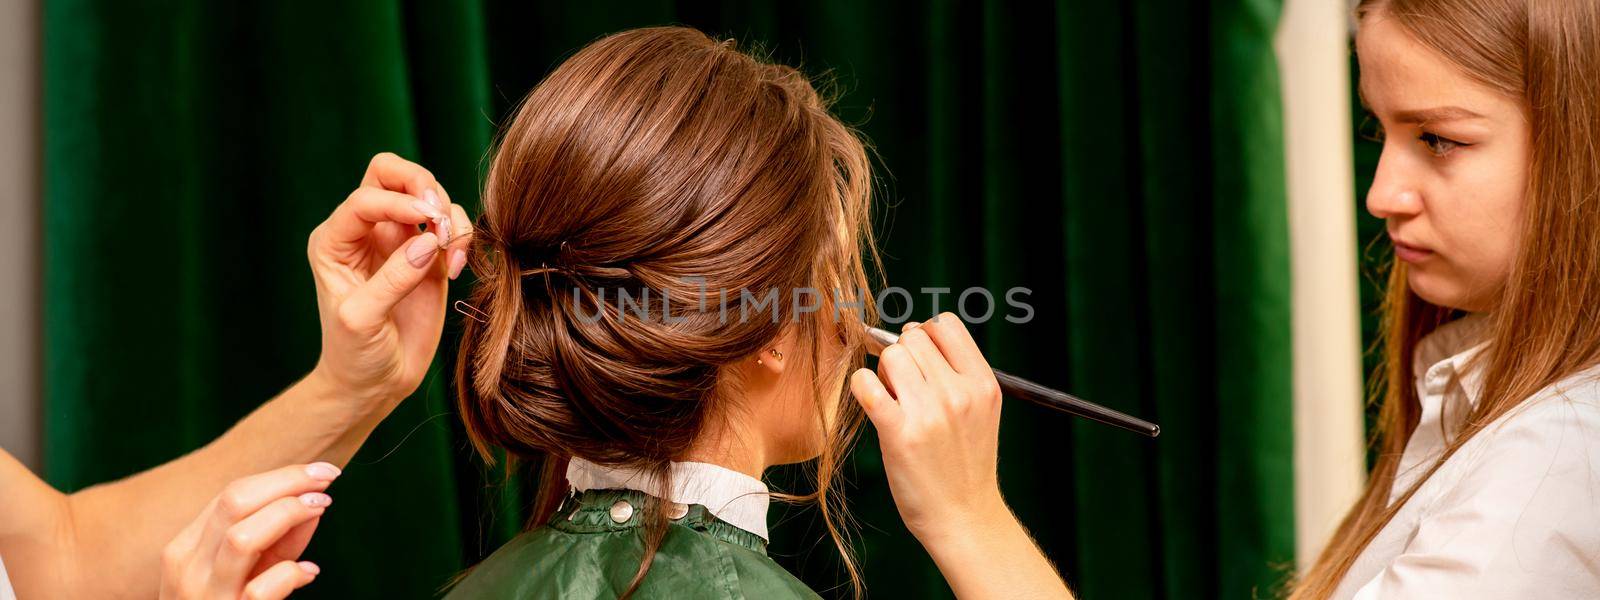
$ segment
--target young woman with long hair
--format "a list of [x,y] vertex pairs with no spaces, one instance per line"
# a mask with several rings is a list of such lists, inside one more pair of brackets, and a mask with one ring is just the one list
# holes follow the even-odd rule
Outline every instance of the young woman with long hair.
[[[542,470],[531,529],[476,566],[451,592],[462,597],[810,597],[816,595],[766,557],[768,489],[760,478],[768,466],[815,460],[816,490],[791,500],[815,500],[858,589],[859,579],[843,535],[834,475],[866,408],[878,426],[891,486],[902,514],[960,594],[1040,592],[1065,598],[1066,587],[1001,501],[995,474],[1000,395],[992,374],[962,324],[951,315],[914,327],[882,352],[878,373],[861,369],[872,308],[867,302],[872,177],[866,149],[855,133],[830,114],[827,102],[796,69],[764,62],[691,29],[666,27],[626,31],[597,40],[568,59],[529,94],[503,133],[490,167],[470,265],[479,279],[470,296],[456,374],[461,412],[470,435],[487,458],[499,449]],[[854,396],[844,393],[852,369]]]
[[1367,202],[1371,214],[1386,220],[1395,251],[1383,313],[1383,360],[1377,461],[1365,490],[1313,567],[1294,585],[1293,598],[1600,598],[1600,292],[1600,4],[1587,0],[1366,0],[1359,5],[1357,45],[1363,99],[1384,131],[1382,156]]

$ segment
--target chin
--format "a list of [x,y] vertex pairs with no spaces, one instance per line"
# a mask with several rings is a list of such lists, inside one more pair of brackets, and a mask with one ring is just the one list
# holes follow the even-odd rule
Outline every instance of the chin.
[[1420,271],[1417,267],[1412,267],[1407,278],[1409,287],[1419,297],[1433,305],[1471,312],[1480,312],[1484,307],[1478,306],[1481,302],[1477,295],[1469,292],[1468,286],[1451,279]]

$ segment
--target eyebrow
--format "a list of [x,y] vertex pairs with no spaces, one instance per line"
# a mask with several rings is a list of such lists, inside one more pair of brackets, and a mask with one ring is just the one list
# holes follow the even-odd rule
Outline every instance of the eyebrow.
[[[1395,118],[1397,123],[1419,124],[1433,122],[1440,122],[1486,118],[1483,114],[1461,107],[1454,105],[1421,109],[1412,109],[1396,111]],[[1363,109],[1372,113],[1372,109],[1361,86],[1358,85],[1356,90],[1359,102]]]
[[1396,121],[1402,123],[1423,123],[1478,119],[1486,118],[1482,114],[1457,106],[1446,106],[1424,109],[1402,110],[1395,113]]

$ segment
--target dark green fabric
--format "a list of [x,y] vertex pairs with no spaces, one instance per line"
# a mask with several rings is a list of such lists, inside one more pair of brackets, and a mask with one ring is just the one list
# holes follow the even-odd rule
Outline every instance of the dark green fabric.
[[[1013,3],[824,1],[550,3],[401,1],[317,4],[164,1],[44,0],[46,473],[69,490],[143,469],[197,446],[311,367],[317,350],[314,303],[304,261],[304,236],[355,185],[370,154],[390,149],[432,168],[457,201],[471,207],[493,129],[510,107],[562,57],[601,34],[636,26],[677,22],[762,43],[780,60],[837,76],[841,114],[872,138],[882,162],[881,226],[890,283],[907,289],[1027,286],[1034,320],[974,327],[995,365],[1163,424],[1163,437],[1151,441],[1021,404],[1006,405],[1002,436],[1001,483],[1016,511],[1079,591],[1091,598],[1267,596],[1293,562],[1288,274],[1280,115],[1271,43],[1280,0]],[[452,322],[438,370],[378,431],[333,490],[338,501],[308,553],[325,571],[305,593],[312,597],[426,597],[516,533],[524,518],[525,489],[473,461],[447,398]],[[867,588],[882,596],[942,597],[950,594],[932,563],[899,523],[869,434],[846,469]],[[774,516],[772,558],[827,595],[847,595],[842,571],[812,509],[791,509]],[[802,474],[785,468],[774,477],[781,488],[805,490]],[[919,293],[919,318],[934,309]]]
[[[426,163],[460,202],[472,202],[479,160],[490,138],[482,13],[471,3],[408,7],[392,3],[326,3],[313,12],[292,3],[55,1],[44,3],[45,472],[49,481],[69,491],[147,468],[199,446],[312,368],[318,351],[317,314],[305,253],[306,235],[357,185],[370,155],[388,149]],[[476,510],[493,496],[470,464],[448,402],[445,371],[439,369],[378,429],[330,491],[337,500],[307,556],[327,569],[309,594],[330,597],[425,597],[519,526],[521,518]]]
[[[616,598],[631,585],[644,549],[646,496],[641,492],[622,490],[591,490],[568,500],[568,505],[554,514],[548,524],[518,536],[480,564],[449,593],[451,599],[557,597],[567,599]],[[648,571],[632,598],[666,598],[687,600],[710,598],[734,600],[751,599],[816,598],[816,594],[767,556],[763,539],[717,519],[702,505],[690,505],[686,514],[671,521]],[[628,512],[615,512],[621,504]]]

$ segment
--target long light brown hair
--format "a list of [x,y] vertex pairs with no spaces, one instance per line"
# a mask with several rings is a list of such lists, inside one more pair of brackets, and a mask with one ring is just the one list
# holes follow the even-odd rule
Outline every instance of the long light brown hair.
[[1440,54],[1473,79],[1523,104],[1530,127],[1529,175],[1517,254],[1487,322],[1488,351],[1475,367],[1483,370],[1482,392],[1464,424],[1418,483],[1388,502],[1402,452],[1419,421],[1421,408],[1414,383],[1413,358],[1421,338],[1456,316],[1455,311],[1423,301],[1409,288],[1404,264],[1391,266],[1382,314],[1382,364],[1372,389],[1381,402],[1375,441],[1379,453],[1364,492],[1314,564],[1294,589],[1293,598],[1323,598],[1332,594],[1361,551],[1439,466],[1485,427],[1543,389],[1600,361],[1600,161],[1600,4],[1589,1],[1551,0],[1364,0],[1357,9],[1360,20],[1381,12],[1421,43]]
[[[565,61],[527,96],[502,134],[488,174],[470,262],[478,280],[468,302],[484,314],[465,324],[456,371],[459,406],[468,432],[482,455],[492,461],[497,446],[522,461],[543,465],[531,524],[543,524],[568,491],[562,472],[570,458],[643,469],[668,490],[669,461],[680,460],[705,429],[734,413],[739,385],[728,366],[754,357],[783,336],[792,334],[799,350],[787,368],[811,375],[824,444],[815,468],[816,491],[781,499],[816,501],[859,594],[860,578],[845,537],[834,474],[862,419],[841,383],[864,356],[863,328],[834,323],[833,300],[855,301],[868,287],[866,261],[878,262],[870,231],[871,172],[867,150],[857,134],[830,113],[829,102],[797,69],[764,61],[690,28],[664,27],[625,31],[596,40]],[[646,505],[646,550],[627,594],[641,584],[668,525],[664,510]],[[790,296],[802,287],[822,291],[822,310],[797,310]],[[740,304],[745,290],[758,300],[776,290],[779,302],[746,318]],[[836,336],[843,352],[818,352]],[[617,302],[619,290],[645,304]],[[869,301],[859,308],[869,322],[875,319]]]

